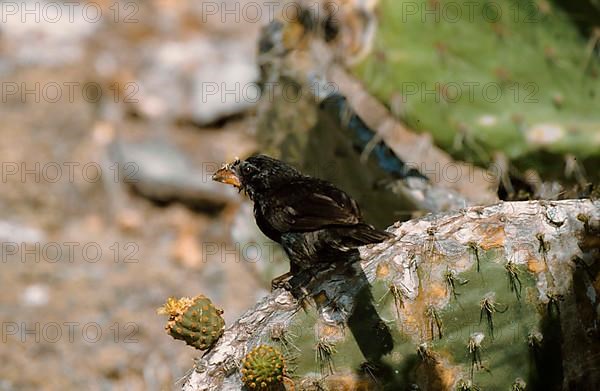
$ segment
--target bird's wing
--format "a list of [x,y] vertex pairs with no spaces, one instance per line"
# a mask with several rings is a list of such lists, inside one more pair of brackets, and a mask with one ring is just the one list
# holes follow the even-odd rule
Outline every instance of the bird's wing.
[[282,232],[305,231],[310,231],[333,225],[354,225],[360,222],[361,218],[360,211],[356,202],[344,192],[327,182],[312,179],[289,182],[272,194],[271,210],[265,211],[265,216],[273,227]]

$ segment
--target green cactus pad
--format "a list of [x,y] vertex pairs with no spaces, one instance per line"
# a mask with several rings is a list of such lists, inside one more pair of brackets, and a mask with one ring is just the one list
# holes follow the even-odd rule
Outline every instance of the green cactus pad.
[[598,108],[600,82],[597,59],[588,48],[589,42],[579,34],[575,26],[561,9],[546,1],[516,0],[457,2],[380,0],[380,21],[373,52],[353,70],[370,92],[387,105],[406,123],[417,130],[430,132],[438,145],[464,159],[488,163],[495,151],[501,151],[511,159],[534,158],[539,151],[546,151],[555,154],[573,154],[583,158],[599,157],[600,147],[600,118]]
[[185,341],[189,345],[201,350],[208,350],[223,334],[225,322],[222,316],[223,310],[216,308],[208,298],[202,295],[192,298],[184,297],[178,300],[174,298],[169,298],[166,304],[158,310],[159,313],[169,315],[169,320],[165,328],[168,334],[174,338]]
[[242,381],[250,389],[266,390],[273,389],[274,387],[282,384],[285,371],[285,361],[283,355],[276,349],[267,345],[259,345],[247,354],[244,359],[241,371],[243,376]]
[[[360,350],[359,340],[376,342],[373,327],[335,332],[335,349],[330,358],[335,373],[319,371],[319,363],[314,354],[315,342],[332,334],[319,325],[319,315],[312,311],[297,315],[290,328],[295,336],[290,343],[301,352],[295,362],[297,368],[294,372],[300,386],[314,380],[328,385],[330,381],[343,382],[357,388],[359,384],[377,387],[367,382],[373,375],[385,390],[403,389],[406,384],[425,390],[517,390],[526,384],[528,389],[547,389],[559,381],[560,371],[555,369],[557,355],[546,353],[558,344],[553,333],[557,326],[553,320],[546,320],[544,306],[539,300],[536,286],[535,265],[527,268],[515,264],[503,257],[498,249],[478,249],[479,269],[474,252],[467,249],[472,265],[461,271],[455,270],[457,261],[441,257],[434,262],[448,263],[447,273],[430,276],[426,268],[429,261],[423,260],[421,279],[424,288],[415,299],[397,297],[401,294],[391,284],[396,275],[390,267],[384,266],[377,279],[371,285],[375,308],[390,329],[394,347],[377,362],[370,361]],[[376,369],[363,371],[365,361],[373,364]]]

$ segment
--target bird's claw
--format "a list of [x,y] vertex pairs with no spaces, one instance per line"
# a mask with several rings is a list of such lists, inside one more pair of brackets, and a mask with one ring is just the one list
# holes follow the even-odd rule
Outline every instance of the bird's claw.
[[292,285],[291,285],[289,280],[283,280],[279,281],[273,280],[271,283],[271,290],[272,292],[278,289],[283,289],[289,291],[293,290],[292,289]]
[[306,281],[300,276],[295,276],[290,273],[287,273],[272,280],[271,285],[272,291],[279,289],[283,289],[289,292],[295,298],[301,303],[302,307],[306,309],[308,303],[307,299],[310,295],[309,292],[303,285]]
[[292,286],[290,282],[290,281],[293,276],[292,274],[288,272],[275,278],[271,281],[271,291],[273,291],[281,288],[290,291],[292,290]]

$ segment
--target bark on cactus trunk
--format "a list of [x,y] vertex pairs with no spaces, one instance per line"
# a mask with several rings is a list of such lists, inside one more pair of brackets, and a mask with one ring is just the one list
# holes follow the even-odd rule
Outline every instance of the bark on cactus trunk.
[[[600,231],[600,201],[582,200],[507,202],[485,207],[474,207],[451,213],[427,215],[423,218],[396,224],[388,229],[397,237],[385,243],[362,248],[360,252],[361,261],[355,265],[357,272],[351,276],[346,272],[333,272],[310,288],[311,293],[319,293],[317,303],[319,322],[336,327],[347,323],[354,313],[357,297],[364,287],[385,276],[402,281],[401,288],[403,296],[408,302],[419,300],[419,291],[427,291],[443,283],[449,262],[455,270],[470,268],[476,260],[470,249],[474,246],[483,249],[497,248],[508,260],[526,268],[537,281],[536,287],[539,302],[549,306],[557,305],[561,323],[562,341],[561,350],[564,371],[563,382],[565,389],[586,389],[592,384],[598,384],[598,370],[600,364],[598,344],[593,342],[597,332],[593,325],[597,322],[598,272],[597,263],[599,248],[597,238]],[[288,292],[279,290],[264,298],[226,330],[223,336],[211,350],[198,359],[183,387],[186,391],[236,389],[242,388],[239,364],[246,353],[259,344],[269,339],[272,328],[288,326],[301,309],[300,305]],[[431,247],[432,234],[435,238],[440,262],[433,264],[426,254]],[[426,262],[430,275],[429,279],[420,279],[414,271]],[[585,278],[574,272],[582,261],[585,265]],[[460,380],[447,373],[454,384]],[[443,300],[451,301],[449,292]]]

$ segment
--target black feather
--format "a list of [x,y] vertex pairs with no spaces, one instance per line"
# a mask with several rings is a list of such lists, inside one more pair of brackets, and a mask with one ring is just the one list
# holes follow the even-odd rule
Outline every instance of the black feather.
[[254,214],[258,226],[265,235],[282,245],[290,259],[292,271],[304,270],[320,264],[327,264],[349,259],[345,255],[361,246],[385,241],[394,235],[377,229],[364,222],[358,205],[349,195],[329,182],[304,175],[288,164],[264,155],[258,155],[233,164],[231,168],[240,180],[242,187],[254,202]]

